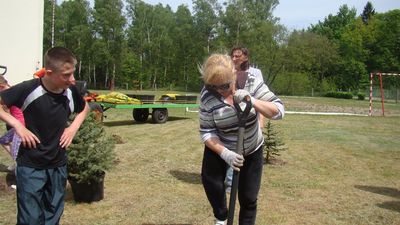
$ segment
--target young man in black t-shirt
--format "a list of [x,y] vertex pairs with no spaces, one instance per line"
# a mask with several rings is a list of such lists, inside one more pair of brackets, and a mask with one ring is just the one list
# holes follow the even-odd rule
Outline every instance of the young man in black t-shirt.
[[[23,112],[25,120],[25,127],[18,121],[0,107],[0,118],[15,129],[22,141],[17,158],[16,174],[17,178],[17,205],[18,209],[17,224],[44,224],[49,225],[58,224],[64,208],[64,196],[67,178],[67,156],[66,149],[71,143],[75,135],[88,113],[89,109],[86,103],[75,87],[74,71],[77,60],[70,50],[62,47],[54,47],[47,51],[44,57],[46,73],[42,78],[25,81],[10,88],[0,93],[1,103],[7,106],[13,105],[19,107]],[[68,126],[68,118],[73,113],[78,113],[73,122]]]

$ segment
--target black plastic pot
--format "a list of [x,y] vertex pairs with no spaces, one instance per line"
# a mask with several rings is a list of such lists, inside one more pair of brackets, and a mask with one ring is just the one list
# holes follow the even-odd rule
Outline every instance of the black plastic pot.
[[73,193],[74,200],[77,202],[82,202],[89,203],[99,201],[103,199],[104,197],[104,179],[105,173],[103,173],[101,180],[98,182],[93,181],[90,183],[79,183],[75,180],[71,178],[68,179]]

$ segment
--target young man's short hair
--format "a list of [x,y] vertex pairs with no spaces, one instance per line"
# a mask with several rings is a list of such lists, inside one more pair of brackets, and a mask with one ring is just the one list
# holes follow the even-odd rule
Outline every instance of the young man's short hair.
[[74,67],[77,63],[76,57],[74,55],[69,49],[62,47],[53,47],[46,52],[44,58],[44,64],[46,69],[50,69],[55,70],[60,69],[62,65],[66,63],[70,63],[74,65]]

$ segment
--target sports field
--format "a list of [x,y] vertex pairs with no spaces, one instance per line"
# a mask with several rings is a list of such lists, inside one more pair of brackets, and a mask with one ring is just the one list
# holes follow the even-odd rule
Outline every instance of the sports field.
[[[385,117],[380,116],[380,102],[374,102],[374,116],[338,116],[289,114],[281,121],[273,121],[288,149],[283,152],[274,165],[265,165],[259,200],[257,224],[261,225],[268,224],[324,224],[362,225],[369,224],[400,224],[400,103],[385,103]],[[154,124],[150,123],[138,124],[132,120],[132,110],[118,109],[109,109],[105,114],[104,126],[110,134],[117,135],[121,142],[116,148],[118,159],[114,168],[106,174],[104,200],[90,204],[76,204],[73,200],[70,188],[67,189],[66,206],[61,223],[65,225],[92,224],[101,225],[120,224],[124,225],[139,224],[212,224],[213,218],[212,212],[201,185],[200,174],[203,147],[199,139],[197,114],[178,109],[170,110],[170,118],[166,124]],[[282,97],[288,111],[337,112],[368,115],[369,101],[331,99],[327,98]],[[0,224],[15,224],[16,212],[16,200],[15,191],[6,185],[6,172],[0,172]],[[0,151],[0,169],[4,170],[12,162],[4,151]]]

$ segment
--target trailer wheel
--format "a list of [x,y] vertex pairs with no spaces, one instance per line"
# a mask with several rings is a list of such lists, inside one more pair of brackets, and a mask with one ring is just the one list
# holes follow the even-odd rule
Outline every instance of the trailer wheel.
[[149,109],[133,109],[133,117],[135,121],[140,122],[146,122],[148,118],[149,114]]
[[90,112],[94,112],[95,114],[95,120],[99,122],[103,122],[103,117],[104,119],[103,112],[104,110],[103,109],[100,105],[94,102],[90,102],[88,103],[90,110]]
[[152,112],[152,119],[153,123],[165,123],[168,119],[168,110],[165,108],[154,108]]

